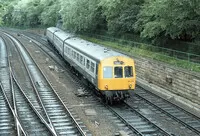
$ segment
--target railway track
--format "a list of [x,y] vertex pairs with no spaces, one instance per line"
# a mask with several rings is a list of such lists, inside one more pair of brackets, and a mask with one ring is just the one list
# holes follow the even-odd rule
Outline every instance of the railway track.
[[[164,132],[168,130],[164,130],[160,127],[151,121],[146,118],[137,111],[137,109],[129,107],[131,106],[125,105],[124,104],[125,109],[119,109],[124,107],[113,107],[109,108],[108,107],[109,111],[105,109],[105,107],[100,104],[99,105],[97,101],[98,97],[97,99],[93,99],[91,100],[94,104],[96,101],[96,104],[106,112],[110,118],[120,126],[122,126],[121,129],[126,131],[129,135],[179,135],[177,134],[170,134],[166,132]],[[184,117],[177,119],[179,117],[183,114],[177,114],[177,109],[175,107],[175,112],[173,113],[178,115],[179,116],[175,118],[176,117],[171,117],[172,114],[166,113],[165,114],[170,117],[177,122],[183,124],[181,125],[187,128],[194,132],[198,135],[200,133],[196,132],[198,131],[199,128],[197,123],[193,126],[189,126],[184,123],[184,120],[180,121],[182,120],[180,119],[187,119]],[[154,100],[151,101],[151,96],[150,96],[147,98],[146,99],[144,94],[141,90],[142,93],[136,91],[136,93],[134,97],[137,97],[137,99],[141,99],[146,102],[145,105],[147,105],[151,102],[152,103],[151,105],[157,109],[159,110],[157,107],[160,105],[155,106],[156,103],[161,101],[163,100],[152,101]],[[61,58],[58,58],[50,48],[47,46],[48,49],[44,49],[46,48],[41,46],[40,47],[46,54],[50,55],[52,59],[54,59],[57,63],[57,60]],[[73,79],[72,80],[77,84],[76,87],[85,87],[84,85],[80,84],[80,80],[69,71],[70,75]],[[166,106],[166,109],[165,108],[165,106],[161,106],[160,113],[163,113],[163,110],[170,111],[170,107]],[[191,125],[190,123],[194,123],[196,122],[195,119],[191,120],[191,122],[187,117],[188,121],[189,120],[189,125]],[[134,126],[134,125],[136,121],[140,125],[136,126]],[[62,61],[58,61],[61,62],[60,65],[63,65]],[[121,112],[122,110],[126,111],[125,113]],[[197,131],[192,128],[189,127],[194,127]],[[68,71],[67,69],[64,70]],[[55,55],[56,56],[56,60],[55,57]],[[136,119],[140,118],[139,119],[139,120]],[[134,122],[130,122],[133,121],[135,121]],[[193,114],[188,114],[191,115]],[[126,117],[128,116],[129,118]]]
[[7,58],[8,58],[6,45],[5,44],[2,38],[0,38],[0,53],[1,51],[0,60],[0,64],[1,62],[0,69],[0,110],[1,108],[0,115],[0,134],[5,135],[26,135],[26,134],[15,111],[13,97],[14,99],[13,92],[10,77],[11,74],[10,73],[9,62]]
[[6,45],[4,44],[3,39],[0,38],[0,43],[1,41],[0,46],[1,44],[0,49],[1,52],[0,57],[0,80],[5,91],[5,95],[6,94],[8,99],[11,106],[12,108],[13,106],[13,101],[12,96],[13,98],[12,94],[10,80],[9,64],[9,63],[7,59],[8,57]]
[[[121,103],[120,105],[110,106],[106,104],[100,99],[100,102],[99,100],[96,96],[92,95],[93,96],[89,102],[94,104],[106,114],[110,119],[111,120],[116,123],[120,130],[125,131],[127,135],[132,136],[136,136],[134,135],[141,136],[148,136],[152,135],[157,136],[172,136],[172,134],[163,129],[151,121],[136,110],[126,103]],[[78,88],[85,88],[86,92],[89,94],[91,90],[90,88],[86,87],[82,84],[80,84],[80,79],[78,79],[74,74],[70,75],[73,76],[73,82],[77,85],[74,85]]]
[[25,132],[26,132],[27,135],[38,135],[49,136],[53,134],[53,132],[51,132],[51,128],[48,127],[48,124],[43,121],[38,115],[39,115],[34,108],[33,104],[31,103],[24,93],[24,92],[15,78],[13,78],[13,84],[15,100],[15,105],[18,117],[21,119],[21,122]]
[[133,131],[139,135],[142,136],[147,135],[164,136],[168,136],[172,135],[170,134],[152,122],[141,114],[135,110],[130,106],[126,103],[122,103],[121,105],[113,106],[112,107],[108,106],[107,107],[123,122]]
[[[7,65],[8,65],[7,69],[9,69],[9,84],[5,84],[4,82],[4,87],[8,88],[12,88],[11,89],[9,96],[12,94],[12,101],[10,100],[12,102],[11,106],[14,111],[14,113],[16,116],[16,117],[20,119],[20,124],[23,128],[23,133],[26,135],[41,135],[39,134],[46,135],[51,135],[51,128],[49,128],[48,124],[44,121],[42,117],[37,115],[40,115],[34,107],[30,100],[28,98],[25,94],[21,87],[15,78],[13,78],[13,72],[11,66],[12,63],[14,63],[10,61],[10,57],[13,52],[9,52],[5,50],[5,52],[8,52],[9,56],[5,58],[7,58]],[[8,38],[8,37],[3,36],[4,40],[7,44],[5,45],[13,45],[13,43]],[[21,64],[19,60],[17,64]],[[11,48],[15,49],[16,48],[12,46]],[[29,96],[34,96],[31,94],[29,94]],[[38,127],[38,129],[35,128]],[[43,130],[43,131],[40,130],[44,129]]]
[[[30,77],[32,81],[35,85],[33,85],[38,92],[38,97],[40,97],[43,106],[47,114],[47,118],[49,119],[49,125],[46,125],[53,130],[55,136],[56,135],[86,135],[87,132],[83,131],[81,127],[78,124],[75,119],[69,111],[67,107],[64,106],[61,100],[60,100],[50,84],[42,73],[41,71],[30,56],[28,52],[22,47],[20,43],[11,36],[7,35],[8,36],[12,39],[21,53],[20,53],[23,59],[23,61],[28,65],[24,67],[26,67],[28,71]],[[19,94],[19,90],[16,96],[20,97]],[[30,93],[27,97],[31,97]],[[28,112],[31,114],[31,111]],[[29,110],[24,110],[27,111]],[[40,110],[35,110],[38,111]]]
[[15,120],[11,110],[7,101],[6,100],[6,99],[3,93],[2,84],[0,87],[0,131],[1,135],[8,135],[15,136],[17,133],[15,125]]
[[40,96],[38,95],[36,87],[34,82],[32,78],[31,77],[30,70],[29,72],[28,66],[25,61],[19,50],[16,46],[14,42],[10,39],[8,37],[4,37],[9,39],[4,40],[8,43],[6,44],[11,46],[7,47],[9,48],[8,53],[13,55],[9,56],[10,64],[12,67],[13,73],[15,73],[15,76],[18,80],[19,86],[25,90],[27,90],[23,92],[27,97],[32,104],[35,111],[39,113],[38,115],[43,116],[39,118],[43,118],[49,125],[50,122],[48,117],[41,100]]
[[168,101],[148,91],[147,91],[140,87],[136,87],[139,88],[135,92],[134,96],[140,99],[145,101],[150,105],[154,107],[161,112],[165,114],[169,117],[175,120],[180,123],[184,126],[186,127],[197,134],[198,135],[200,135],[200,118],[192,114]]
[[[159,132],[154,131],[156,132],[154,133],[166,133],[164,134],[166,135],[170,135],[169,133],[165,132],[164,131],[163,129],[159,127],[155,124],[151,122],[151,121],[147,119],[143,119],[147,122],[148,122],[148,121],[152,123],[147,123],[148,124],[153,124],[155,125],[150,125],[153,126],[152,129],[153,127],[152,131],[154,129],[158,131],[159,129]],[[123,117],[118,117],[120,118],[122,122],[125,122],[123,123],[127,126],[130,126],[130,123],[127,123],[130,121],[125,121],[127,120],[123,119]],[[74,80],[75,79],[77,78],[73,77],[73,79],[76,84],[77,82],[77,86],[81,87],[81,88],[84,86],[80,85],[80,81]],[[134,128],[130,128],[129,131],[132,129],[132,131],[133,129],[135,134],[136,132],[137,134],[141,132],[142,135],[142,130],[137,130],[137,128],[134,130]],[[172,119],[176,120],[179,124],[180,123],[184,126],[185,126],[185,124],[180,122],[179,120],[178,120],[174,118]],[[177,135],[175,134],[171,134],[172,135]],[[190,129],[193,131],[195,130]],[[135,112],[137,112],[136,109]],[[117,116],[119,116],[118,114]],[[141,123],[143,123],[142,121]],[[154,134],[156,135],[158,134]],[[53,56],[52,57],[53,59]],[[145,123],[144,124],[145,126]],[[198,132],[197,133],[198,135]]]

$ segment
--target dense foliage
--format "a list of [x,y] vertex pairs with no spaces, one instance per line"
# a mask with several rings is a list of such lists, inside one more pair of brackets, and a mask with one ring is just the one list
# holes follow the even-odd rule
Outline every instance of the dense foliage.
[[119,34],[123,35],[124,33],[135,34],[139,34],[142,38],[155,40],[156,39],[177,39],[181,40],[190,41],[196,38],[199,38],[200,32],[200,4],[199,0],[19,0],[0,0],[0,25],[23,26],[36,26],[40,25],[47,26],[55,26],[58,21],[62,20],[63,24],[63,28],[74,31],[84,31],[93,32],[97,30],[102,30],[107,31],[112,34]]
[[101,16],[101,12],[99,8],[98,9],[98,4],[100,0],[68,0],[64,2],[63,2],[61,7],[61,14],[63,21],[63,26],[68,29],[78,31],[83,31],[88,30],[90,31],[95,29],[100,21],[102,17]]
[[190,40],[198,36],[200,31],[200,1],[198,0],[147,0],[144,5],[143,5],[139,15],[138,16],[138,20],[135,26],[138,31],[141,32],[141,36],[148,38],[154,38],[159,37],[165,35],[163,36],[169,37],[173,39],[177,39]]
[[103,9],[103,15],[105,15],[109,32],[114,33],[134,32],[134,27],[135,23],[137,20],[137,16],[140,10],[140,8],[143,2],[143,0],[101,0],[100,4],[98,5],[101,6]]

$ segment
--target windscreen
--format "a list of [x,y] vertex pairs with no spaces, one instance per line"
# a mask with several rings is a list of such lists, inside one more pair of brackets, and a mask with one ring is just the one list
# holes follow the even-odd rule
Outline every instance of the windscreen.
[[103,78],[112,78],[113,68],[109,66],[105,66],[103,69]]
[[121,67],[115,67],[114,70],[114,77],[117,78],[122,78],[123,76],[123,68]]
[[133,67],[131,66],[126,66],[125,65],[124,70],[125,77],[133,77]]

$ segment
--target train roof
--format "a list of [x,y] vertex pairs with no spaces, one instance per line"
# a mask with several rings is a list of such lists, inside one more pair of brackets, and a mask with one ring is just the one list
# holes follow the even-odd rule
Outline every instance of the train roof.
[[50,30],[48,27],[48,30],[52,31],[56,30],[58,31],[54,34],[56,35],[66,43],[72,47],[76,48],[77,49],[83,53],[88,55],[95,59],[100,61],[101,60],[111,57],[118,56],[122,56],[127,57],[127,56],[123,54],[112,50],[94,43],[87,41],[68,33],[61,30],[57,28],[52,28],[52,26]]
[[60,29],[55,27],[50,27],[46,29],[52,32],[52,33],[56,31],[60,31]]
[[77,37],[73,37],[75,38],[71,38],[66,41],[65,42],[74,47],[75,47],[75,48],[80,50],[86,54],[87,54],[98,60],[103,60],[103,59],[115,56],[127,56],[125,55],[112,50],[99,45],[82,39]]
[[59,37],[62,41],[66,40],[67,38],[74,37],[74,35],[69,33],[67,33],[63,31],[58,28],[54,27],[52,27],[48,28],[49,31],[54,32],[56,32],[54,34]]

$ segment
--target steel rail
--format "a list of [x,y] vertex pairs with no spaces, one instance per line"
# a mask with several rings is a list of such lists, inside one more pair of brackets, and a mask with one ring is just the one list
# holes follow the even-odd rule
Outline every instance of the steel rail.
[[[24,59],[21,54],[18,48],[16,46],[17,51],[18,50],[20,58],[21,58],[22,62],[24,65],[27,72],[29,76],[30,77],[31,77],[30,71],[29,71]],[[32,78],[28,78],[30,79],[32,84],[31,84],[33,88],[33,89],[37,95],[37,93],[38,93],[33,80],[32,79]],[[36,97],[38,98],[41,105],[42,105],[42,103],[40,97]],[[10,39],[13,44],[14,44],[14,43],[11,38],[7,35]],[[44,106],[43,109],[44,111]],[[47,119],[47,121],[48,121],[48,120]]]
[[[19,136],[23,134],[23,135],[27,135],[22,126],[20,122],[20,118],[19,120],[17,113],[15,109],[15,104],[14,99],[15,99],[13,94],[13,90],[12,81],[10,77],[11,73],[10,72],[10,63],[8,55],[6,58],[8,68],[7,71],[8,69],[9,79],[11,91],[10,94],[12,98],[9,99],[12,99],[10,103],[8,96],[7,98],[7,96],[6,92],[1,81],[0,81],[2,92],[3,90],[3,94],[6,100],[13,115],[15,120],[15,124],[17,129],[17,135]],[[5,46],[6,39],[5,41],[5,37],[2,37],[3,42],[5,43],[3,43]],[[6,45],[5,47],[6,55],[8,51],[7,46]]]
[[[183,121],[179,119],[173,115],[171,114],[167,111],[163,109],[154,103],[153,103],[149,100],[145,98],[140,94],[139,95],[136,91],[135,93],[135,96],[145,101],[151,105],[164,113],[175,120],[191,130],[198,134],[200,134],[200,130],[198,130],[195,128],[191,126]],[[167,103],[172,105],[178,109],[181,110],[187,114],[194,117],[194,118],[198,118],[196,119],[200,120],[200,118],[199,118],[196,116],[190,113],[178,106],[160,97],[156,95],[151,92],[147,92],[144,88],[141,87],[145,92],[153,96],[154,97],[156,97],[166,102]]]
[[[14,92],[13,81],[11,77],[12,77],[12,75],[11,71],[12,73],[11,68],[9,57],[7,57],[9,65],[9,70],[10,82],[11,86],[12,98],[13,105],[13,109],[16,115],[18,116],[17,108],[16,103],[15,95]],[[17,132],[19,136],[21,132],[20,133],[19,125],[17,125]],[[21,122],[21,124],[22,124],[22,123]]]
[[[86,136],[86,132],[84,132],[82,128],[81,128],[76,120],[73,116],[68,108],[63,102],[60,97],[57,93],[52,85],[48,79],[43,72],[39,66],[34,60],[33,58],[32,58],[34,62],[37,66],[47,82],[48,82],[49,86],[52,88],[54,93],[55,93],[59,100],[65,108],[74,122],[77,126],[78,130],[80,131],[83,136]],[[36,45],[40,45],[38,44],[40,43],[35,40],[29,37],[22,34],[21,35],[28,39],[32,40]],[[38,46],[43,50],[44,51],[42,48],[43,47]],[[28,53],[30,54],[29,51]],[[44,53],[46,53],[45,51]]]
[[20,46],[21,43],[12,36],[5,32],[4,33],[14,41],[12,42],[15,42],[17,50],[18,50],[20,57],[23,63],[28,74],[30,81],[31,79],[31,84],[33,88],[33,89],[35,92],[44,111],[46,116],[47,116],[47,120],[48,118],[47,123],[48,121],[47,125],[48,124],[50,123],[50,127],[47,128],[51,128],[51,132],[53,132],[53,135],[57,135],[57,134],[54,127],[53,126],[51,121],[48,115],[45,107],[39,94],[36,86],[33,80],[32,76],[28,67],[22,54],[18,46]]
[[24,92],[24,91],[17,80],[14,74],[12,72],[12,76],[13,80],[16,84],[22,94],[32,109],[41,121],[47,128],[51,133],[52,135],[56,135],[54,133],[54,131],[52,131],[52,129],[46,121],[37,110],[29,99]]
[[165,135],[167,136],[171,136],[171,134],[170,134],[157,125],[153,123],[147,118],[137,111],[131,107],[128,103],[124,102],[125,105],[137,114],[141,117],[148,122],[152,124],[158,129]]
[[16,125],[17,125],[19,130],[17,130],[18,136],[21,136],[21,132],[22,130],[22,135],[27,136],[27,134],[21,124],[20,121],[19,117],[15,114],[15,112],[12,107],[6,95],[5,91],[1,82],[0,81],[0,86],[2,90],[2,91],[7,103],[8,103],[10,109],[15,119],[16,123]]
[[107,105],[102,102],[103,105],[109,110],[117,117],[126,125],[127,125],[129,129],[130,129],[135,133],[140,136],[144,136],[139,130],[135,128],[127,121],[116,112],[113,110],[113,108],[108,105]]
[[[38,68],[40,72],[41,72],[43,77],[44,77],[48,84],[52,89],[54,93],[65,108],[74,122],[76,124],[77,128],[81,133],[83,136],[86,136],[86,134],[80,126],[76,120],[71,113],[68,108],[63,102],[60,97],[57,93],[54,88],[51,84],[48,79],[43,72],[39,66],[32,57],[31,55],[27,50],[26,48],[26,50],[31,57],[34,62]],[[37,41],[36,42],[35,40],[33,41],[37,43]]]
[[[61,101],[62,105],[63,106],[64,106],[66,111],[67,111],[73,121],[76,125],[76,127],[79,131],[81,134],[81,135],[85,136],[86,134],[85,133],[79,125],[78,123],[72,115],[68,108],[66,107],[58,95],[55,91],[55,90],[46,77],[42,71],[32,57],[25,47],[23,47],[26,51],[30,57],[37,67],[38,69],[41,73],[44,79],[46,79],[47,82],[53,91],[53,92],[57,97],[59,100],[60,103]],[[18,43],[20,43],[19,40]]]

